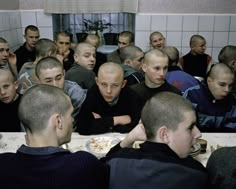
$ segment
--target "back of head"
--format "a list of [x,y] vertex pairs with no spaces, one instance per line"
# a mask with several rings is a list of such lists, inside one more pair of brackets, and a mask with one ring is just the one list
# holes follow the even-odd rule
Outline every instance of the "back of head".
[[234,60],[235,62],[236,60],[236,46],[230,45],[223,47],[220,52],[218,56],[218,61],[221,63],[229,64],[230,62]]
[[203,36],[196,34],[197,35],[193,35],[190,39],[190,47],[191,47],[195,46],[198,42],[199,40],[204,41],[205,41],[205,38]]
[[27,34],[28,30],[34,31],[35,32],[39,32],[39,31],[38,27],[37,27],[33,25],[28,25],[25,29],[24,33],[25,31],[25,36]]
[[57,58],[53,57],[45,57],[43,58],[36,64],[35,71],[36,76],[39,78],[41,70],[42,71],[43,70],[57,68],[62,68],[60,69],[64,70],[63,65]]
[[178,63],[179,59],[179,52],[177,48],[172,46],[167,46],[169,47],[165,47],[162,49],[163,51],[164,52],[168,55],[169,59],[169,66],[171,66]]
[[54,54],[57,52],[57,47],[55,43],[51,40],[50,39],[42,38],[43,39],[39,39],[36,44],[35,46],[36,52],[36,57],[44,57],[48,56],[49,53]]
[[129,43],[134,43],[134,34],[132,32],[128,31],[124,31],[120,33],[119,36],[125,37],[129,38]]
[[234,147],[224,147],[219,149],[218,149],[213,152],[208,160],[206,167],[209,175],[209,180],[208,178],[209,184],[209,188],[220,189],[235,189],[236,187],[236,174],[235,176],[236,170],[236,161],[235,157],[236,153],[236,148]]
[[100,42],[100,38],[95,34],[88,34],[85,40],[85,42],[90,44],[94,46],[96,48],[98,48]]
[[18,112],[19,118],[25,128],[27,132],[33,133],[38,132],[42,132],[47,127],[49,119],[55,113],[63,115],[67,112],[71,105],[70,99],[68,97],[64,92],[62,89],[49,85],[38,84],[33,86],[26,91],[22,97],[19,105]]
[[143,52],[142,49],[136,46],[128,46],[124,47],[122,50],[121,48],[120,54],[121,62],[124,63],[124,61],[129,59],[132,60],[136,58],[138,52]]
[[143,108],[141,115],[141,119],[143,124],[144,125],[147,138],[147,140],[153,140],[156,135],[157,130],[162,126],[165,126],[172,130],[176,130],[178,126],[179,123],[183,121],[184,113],[190,111],[194,111],[194,109],[190,101],[189,101],[181,96],[174,93],[168,92],[162,92],[155,95],[150,99],[148,100]]

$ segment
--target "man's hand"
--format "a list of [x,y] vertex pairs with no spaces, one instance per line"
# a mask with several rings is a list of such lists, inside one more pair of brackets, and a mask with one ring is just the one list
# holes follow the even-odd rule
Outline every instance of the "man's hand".
[[100,115],[94,112],[92,112],[93,115],[95,119],[97,119],[102,118]]
[[146,135],[144,127],[142,123],[140,121],[139,123],[134,129],[130,131],[123,141],[120,144],[120,145],[122,148],[127,147],[131,147],[135,141],[145,141],[146,139]]
[[114,125],[125,125],[131,123],[131,117],[128,115],[123,115],[121,116],[114,116],[113,119],[114,121]]
[[13,66],[16,66],[17,59],[15,54],[11,52],[9,52],[8,63]]

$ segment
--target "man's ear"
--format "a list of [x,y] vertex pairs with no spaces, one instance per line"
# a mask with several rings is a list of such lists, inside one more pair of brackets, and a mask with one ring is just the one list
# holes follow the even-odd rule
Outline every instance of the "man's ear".
[[16,91],[17,90],[19,86],[19,85],[18,81],[16,81],[14,82],[15,86]]
[[127,80],[123,80],[122,84],[122,88],[124,88],[127,82]]
[[98,77],[95,77],[95,81],[97,85],[99,85],[99,81]]
[[162,126],[158,129],[157,133],[157,137],[161,140],[160,141],[166,144],[170,143],[169,142],[169,130],[166,126]]
[[62,116],[59,114],[55,114],[51,116],[54,116],[52,117],[54,124],[57,129],[62,129],[63,127],[62,120]]
[[125,60],[124,63],[125,65],[129,65],[130,66],[132,61],[129,59]]
[[143,73],[144,72],[146,72],[147,68],[147,64],[143,63],[142,66]]
[[212,79],[213,78],[207,77],[207,84],[209,85],[211,83]]

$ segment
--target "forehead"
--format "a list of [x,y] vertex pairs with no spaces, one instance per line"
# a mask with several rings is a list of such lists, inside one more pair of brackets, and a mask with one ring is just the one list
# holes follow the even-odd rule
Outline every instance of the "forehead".
[[3,84],[7,82],[14,82],[14,78],[13,77],[9,71],[0,71],[0,84]]
[[207,43],[206,42],[204,39],[203,39],[196,39],[194,43],[193,42],[193,46],[200,46]]
[[160,34],[154,34],[151,38],[152,40],[157,39],[163,39],[163,36]]
[[103,70],[99,72],[98,77],[98,78],[100,82],[115,83],[121,83],[119,82],[123,81],[122,74],[120,71],[116,70],[116,73],[115,71],[111,72],[108,72]]
[[55,67],[53,68],[41,69],[39,75],[40,79],[48,78],[52,78],[62,74],[64,74],[64,72],[62,68],[60,67]]
[[26,35],[27,36],[39,36],[39,31],[37,31],[27,30]]
[[58,35],[57,41],[63,41],[70,42],[70,38],[71,37],[67,36]]
[[224,83],[229,85],[233,83],[234,77],[234,75],[230,73],[226,73],[222,72],[222,73],[217,74],[213,80],[216,82]]
[[83,46],[79,48],[79,54],[93,53],[95,53],[95,47],[93,47]]
[[0,48],[3,49],[8,49],[9,47],[8,43],[0,43]]
[[130,40],[128,36],[119,36],[119,42],[128,43],[129,43],[129,39]]
[[146,59],[144,63],[145,63],[149,66],[155,67],[158,66],[163,67],[168,66],[168,57],[159,56],[155,55],[152,55]]

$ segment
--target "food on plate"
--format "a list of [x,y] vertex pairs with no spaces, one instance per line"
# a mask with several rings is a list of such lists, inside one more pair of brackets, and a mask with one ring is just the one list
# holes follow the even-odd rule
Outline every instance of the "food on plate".
[[91,152],[96,153],[100,153],[105,154],[114,146],[119,142],[121,141],[117,138],[109,137],[95,137],[93,138],[92,138],[88,141],[87,146],[88,150]]

